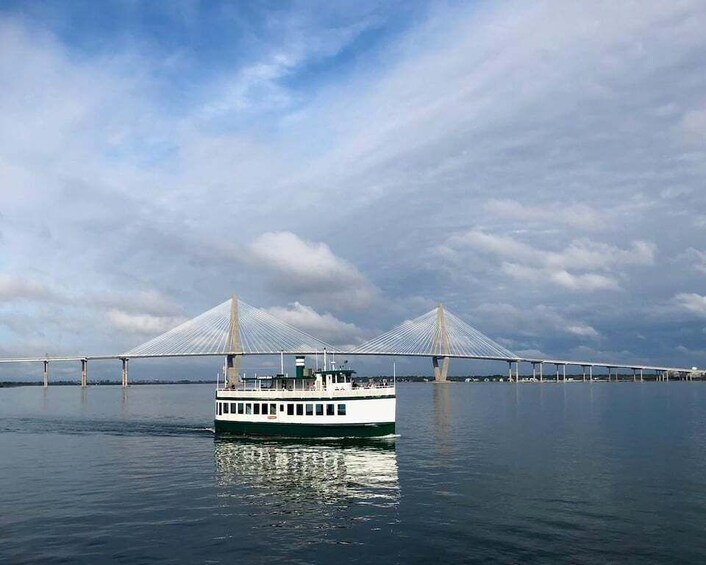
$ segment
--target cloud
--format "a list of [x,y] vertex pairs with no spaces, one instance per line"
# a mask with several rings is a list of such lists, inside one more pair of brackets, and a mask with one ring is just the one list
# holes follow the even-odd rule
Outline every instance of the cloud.
[[540,284],[548,282],[569,290],[580,291],[616,290],[620,288],[618,281],[613,278],[604,275],[591,273],[575,275],[563,269],[549,268],[535,268],[508,262],[504,262],[501,266],[503,272],[517,280]]
[[[703,117],[706,82],[706,6],[699,1],[622,3],[600,2],[337,4],[240,7],[237,3],[214,12],[196,6],[179,21],[156,14],[164,33],[147,35],[138,25],[148,8],[136,6],[133,17],[95,23],[78,4],[66,3],[50,13],[18,3],[0,8],[0,228],[0,270],[50,289],[70,289],[68,303],[47,314],[49,303],[22,298],[2,315],[32,336],[32,324],[44,333],[43,342],[69,350],[113,350],[115,332],[107,313],[124,326],[156,329],[162,322],[130,320],[120,316],[180,317],[181,312],[199,312],[237,292],[255,305],[298,302],[361,327],[389,328],[410,315],[411,297],[448,303],[461,317],[483,304],[545,305],[566,320],[563,329],[530,336],[507,332],[516,340],[532,341],[527,348],[567,355],[577,338],[593,339],[590,328],[614,343],[615,352],[632,351],[673,364],[677,344],[692,345],[703,338],[699,323],[640,328],[647,338],[635,345],[624,328],[626,318],[640,325],[660,303],[693,318],[693,312],[671,298],[703,285],[701,247],[706,219]],[[694,268],[669,268],[672,258],[688,252]]]
[[496,216],[499,221],[520,220],[526,223],[542,223],[550,225],[560,224],[576,229],[590,231],[605,229],[606,225],[610,226],[610,219],[614,215],[610,212],[597,210],[585,204],[562,204],[557,202],[540,205],[524,204],[514,199],[490,199],[485,204],[484,208],[486,213]]
[[706,252],[698,250],[692,247],[690,247],[676,257],[676,262],[685,263],[693,269],[701,273],[706,274]]
[[353,264],[336,256],[326,244],[307,241],[290,232],[267,232],[256,238],[249,246],[249,259],[252,264],[269,272],[269,281],[272,287],[280,291],[304,296],[335,309],[348,308],[359,309],[369,307],[376,295],[376,290],[358,270]]
[[211,93],[209,99],[198,112],[199,117],[210,120],[227,118],[241,120],[246,117],[288,110],[299,102],[296,92],[285,84],[287,79],[297,74],[301,67],[318,63],[335,56],[361,34],[374,28],[379,22],[377,18],[363,15],[356,21],[326,29],[316,28],[316,14],[311,17],[303,17],[271,19],[272,30],[282,35],[286,42],[283,46],[271,47],[264,57],[237,70],[234,75],[222,78]]
[[29,301],[50,301],[57,300],[58,296],[54,292],[49,290],[45,285],[35,280],[21,276],[6,274],[0,274],[0,302],[12,302],[20,300]]
[[86,301],[92,305],[98,307],[130,314],[139,314],[160,317],[178,317],[183,315],[183,309],[158,290],[152,289],[143,291],[129,292],[109,291],[96,295],[90,296]]
[[586,339],[592,339],[600,337],[599,331],[571,314],[563,315],[553,308],[543,305],[538,305],[522,308],[506,303],[486,303],[477,307],[474,312],[474,317],[490,330],[507,335],[516,335],[537,337],[550,335],[569,336]]
[[685,138],[688,142],[706,144],[706,109],[697,109],[686,112],[682,117],[680,126]]
[[702,316],[706,316],[706,296],[695,293],[679,293],[672,298],[672,303],[679,309],[683,310]]
[[333,345],[344,346],[358,343],[362,336],[362,330],[354,324],[342,321],[329,313],[320,314],[310,307],[295,301],[285,307],[272,307],[266,310],[283,321]]
[[116,309],[110,309],[107,314],[108,322],[116,329],[132,335],[155,336],[165,332],[175,327],[187,319],[181,316],[158,316],[147,314],[135,314]]
[[536,283],[548,283],[575,291],[618,290],[621,286],[613,273],[619,273],[621,267],[637,265],[650,265],[654,263],[655,245],[644,241],[634,241],[628,249],[586,239],[577,239],[572,241],[563,249],[559,251],[540,249],[509,236],[490,234],[475,229],[464,234],[452,236],[440,250],[440,256],[447,257],[455,252],[462,253],[470,251],[481,254],[494,262],[498,262],[503,272],[518,280]]

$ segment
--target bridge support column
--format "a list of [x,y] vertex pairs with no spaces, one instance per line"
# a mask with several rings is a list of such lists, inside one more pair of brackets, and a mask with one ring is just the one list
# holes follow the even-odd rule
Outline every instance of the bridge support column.
[[637,378],[636,379],[637,371],[634,367],[633,369],[633,382],[636,382]]
[[82,359],[81,362],[81,387],[85,388],[86,386],[87,388],[87,370],[88,360],[86,359]]
[[[241,357],[238,353],[242,351],[238,303],[237,295],[233,295],[231,299],[229,326],[227,345],[229,353],[226,357],[226,388],[236,388],[240,382],[239,373]],[[326,352],[324,349],[324,368],[326,371]]]
[[539,364],[539,378],[540,382],[543,382],[543,364],[541,361]]
[[122,380],[121,384],[123,388],[129,387],[128,386],[128,363],[129,359],[127,358],[121,358],[122,366]]
[[556,382],[558,383],[560,379],[560,365],[558,364],[555,365],[556,369]]
[[508,361],[508,374],[509,382],[511,382],[513,381],[512,362]]
[[582,365],[582,381],[585,382],[586,380],[586,366],[584,365]]
[[48,387],[49,382],[48,381],[48,369],[49,361],[44,359],[43,364],[43,385],[45,388]]
[[563,370],[563,381],[565,384],[566,380],[566,364],[565,364],[562,366]]
[[641,367],[640,372],[640,382],[644,382],[643,370]]
[[226,388],[236,388],[240,382],[239,374],[241,355],[228,354],[226,358]]
[[532,362],[532,378],[534,382],[536,379],[536,362]]
[[[441,357],[433,356],[432,359],[434,374],[435,382],[447,382],[448,371],[449,361],[449,357]],[[441,358],[441,364],[438,362]]]
[[589,366],[589,381],[592,382],[593,382],[593,366]]

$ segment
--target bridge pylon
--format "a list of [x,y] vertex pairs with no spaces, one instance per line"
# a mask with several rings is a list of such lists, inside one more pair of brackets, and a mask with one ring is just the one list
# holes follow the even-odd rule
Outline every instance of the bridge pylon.
[[240,323],[238,307],[238,298],[234,294],[231,299],[229,326],[227,341],[227,351],[229,352],[226,357],[226,386],[229,388],[235,388],[240,382],[239,374],[242,355],[234,353],[237,352],[242,352],[241,338],[240,333]]
[[435,382],[447,382],[449,359],[449,339],[446,324],[443,304],[440,303],[437,308],[436,324],[432,346],[432,350],[435,354],[431,357],[434,371]]

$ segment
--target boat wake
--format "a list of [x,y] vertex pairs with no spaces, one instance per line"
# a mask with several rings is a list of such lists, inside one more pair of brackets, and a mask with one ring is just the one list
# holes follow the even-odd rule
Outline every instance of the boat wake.
[[212,436],[215,428],[196,424],[192,425],[161,421],[140,421],[85,419],[12,418],[10,419],[0,419],[0,432],[30,434],[96,435],[127,436],[182,436],[186,435],[199,436]]

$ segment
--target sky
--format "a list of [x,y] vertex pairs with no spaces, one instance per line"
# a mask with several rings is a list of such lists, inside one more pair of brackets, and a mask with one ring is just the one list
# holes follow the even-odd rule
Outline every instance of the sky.
[[[432,309],[438,303],[518,355],[677,366],[706,366],[706,3],[699,1],[365,2],[1,1],[0,11],[0,356],[121,353],[236,295],[331,343],[354,345]],[[135,376],[212,376],[221,361],[133,363]],[[39,366],[1,366],[0,377],[37,377]],[[361,372],[385,371],[390,360],[358,360]],[[399,359],[402,373],[431,372],[431,365]],[[492,370],[487,365],[455,363],[450,374]],[[106,364],[100,374],[117,379],[120,367]],[[79,375],[76,367],[66,366],[58,374]]]

